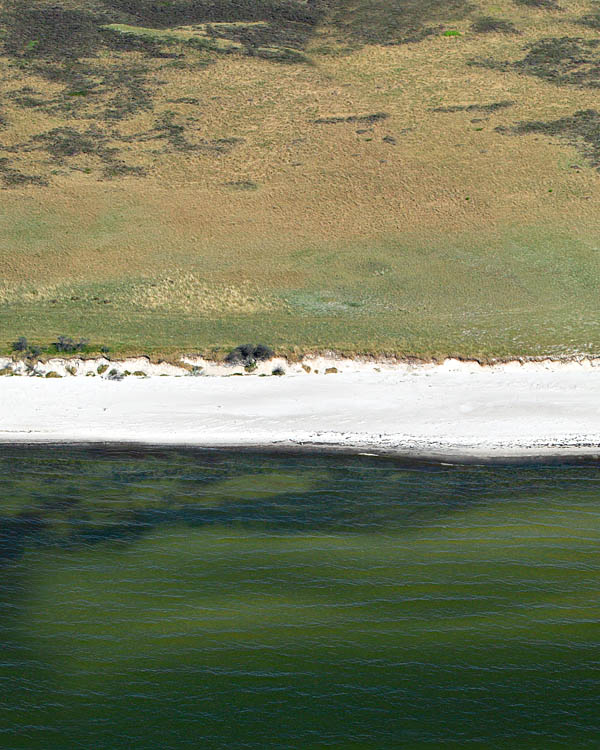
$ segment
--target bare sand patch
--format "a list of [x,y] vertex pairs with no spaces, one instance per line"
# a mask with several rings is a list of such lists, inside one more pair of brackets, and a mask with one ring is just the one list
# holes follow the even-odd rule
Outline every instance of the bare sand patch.
[[[142,358],[119,363],[105,362],[111,369],[139,368],[138,377],[110,378],[108,369],[99,374],[97,362],[77,363],[76,374],[86,377],[71,377],[58,359],[45,365],[64,377],[4,377],[0,384],[0,442],[120,442],[225,447],[345,450],[456,459],[600,455],[600,364],[599,360],[514,362],[489,366],[455,360],[429,365],[372,360],[356,361],[319,357],[286,366],[285,377],[260,377],[264,372],[243,376],[243,369],[194,360],[206,375],[217,374],[230,377],[194,377],[189,360],[186,368],[169,365],[152,365]],[[275,360],[264,364],[264,368],[274,368]],[[158,377],[141,377],[145,372]]]

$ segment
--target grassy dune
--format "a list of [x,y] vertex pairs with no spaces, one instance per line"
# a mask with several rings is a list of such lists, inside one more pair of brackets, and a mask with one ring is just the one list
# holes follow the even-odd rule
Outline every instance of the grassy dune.
[[322,349],[432,357],[600,354],[598,165],[600,161],[600,16],[593,2],[570,2],[560,9],[550,0],[516,0],[502,4],[442,0],[216,3],[112,0],[4,1],[0,18],[0,346],[5,351],[19,334],[44,347],[60,333],[90,338],[91,348],[107,345],[114,352],[170,356],[184,350],[217,353],[246,340],[262,340],[286,353]]

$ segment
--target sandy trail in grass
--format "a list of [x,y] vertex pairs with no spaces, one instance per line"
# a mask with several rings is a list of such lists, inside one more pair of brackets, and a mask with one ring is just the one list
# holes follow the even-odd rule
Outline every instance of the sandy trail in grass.
[[[3,377],[0,382],[0,442],[74,441],[182,444],[212,447],[221,446],[320,447],[432,457],[463,458],[600,454],[600,365],[599,361],[511,363],[488,367],[450,360],[441,365],[378,364],[347,361],[332,363],[320,360],[319,374],[304,372],[299,365],[290,368],[284,377],[129,377],[117,382],[98,377],[70,377],[51,379],[28,377]],[[323,374],[323,364],[338,365],[338,373]]]

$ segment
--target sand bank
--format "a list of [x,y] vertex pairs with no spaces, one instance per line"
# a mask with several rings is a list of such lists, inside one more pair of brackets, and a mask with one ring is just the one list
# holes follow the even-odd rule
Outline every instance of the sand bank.
[[[0,442],[120,442],[193,445],[210,447],[225,446],[341,449],[442,458],[492,458],[552,455],[600,455],[600,363],[596,361],[511,363],[493,366],[449,360],[439,365],[316,359],[286,368],[285,376],[260,377],[256,374],[240,377],[190,376],[187,370],[175,368],[168,372],[181,377],[132,376],[119,380],[107,380],[108,369],[95,377],[4,377],[0,379]],[[114,369],[162,368],[142,360],[110,366]],[[231,374],[233,369],[215,365],[216,372]],[[89,365],[77,365],[81,375]],[[58,368],[58,361],[45,366]],[[274,362],[265,367],[271,372]]]

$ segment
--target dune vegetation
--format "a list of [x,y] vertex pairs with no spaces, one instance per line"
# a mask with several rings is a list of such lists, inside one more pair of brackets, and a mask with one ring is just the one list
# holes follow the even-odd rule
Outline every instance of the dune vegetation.
[[482,358],[600,353],[599,317],[600,7],[590,0],[508,0],[503,4],[479,0],[1,0],[0,19],[0,351],[7,352],[19,335],[43,349],[60,334],[88,339],[90,351],[105,345],[113,353],[172,357],[182,352],[218,355],[245,341],[261,341],[283,354],[323,350],[430,358],[451,355]]

